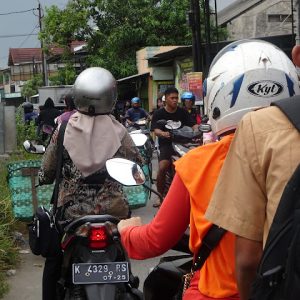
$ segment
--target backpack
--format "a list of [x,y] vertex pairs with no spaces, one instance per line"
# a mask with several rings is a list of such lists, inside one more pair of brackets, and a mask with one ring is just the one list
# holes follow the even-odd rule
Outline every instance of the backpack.
[[[300,163],[289,180],[283,192],[270,229],[254,283],[252,287],[250,300],[295,300],[300,298]],[[288,118],[293,125],[300,131],[300,96],[294,97],[277,101],[271,104],[278,107]]]

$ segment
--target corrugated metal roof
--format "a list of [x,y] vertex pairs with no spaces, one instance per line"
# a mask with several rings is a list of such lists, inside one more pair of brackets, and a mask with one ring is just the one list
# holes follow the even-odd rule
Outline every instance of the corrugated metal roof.
[[140,77],[147,76],[145,75],[150,74],[150,72],[144,72],[146,73],[137,74],[123,78],[117,80],[117,82],[122,82],[133,79]]
[[253,7],[259,4],[265,0],[237,0],[222,10],[218,13],[218,24],[221,25],[225,24],[229,22]]

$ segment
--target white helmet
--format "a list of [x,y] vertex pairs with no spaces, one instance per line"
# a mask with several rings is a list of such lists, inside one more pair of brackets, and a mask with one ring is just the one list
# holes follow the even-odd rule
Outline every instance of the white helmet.
[[107,70],[103,68],[97,67],[92,67],[87,69],[80,73],[76,80],[74,84],[73,90],[74,94],[74,102],[77,110],[88,115],[109,114],[112,110],[116,102],[117,98],[117,86],[116,81],[112,74]]
[[234,130],[244,114],[259,107],[269,106],[271,102],[299,94],[298,76],[295,67],[286,54],[273,44],[260,40],[242,40],[230,44],[220,51],[211,64],[208,76],[203,85],[204,95],[205,109],[211,123],[212,131],[219,136],[231,130]]

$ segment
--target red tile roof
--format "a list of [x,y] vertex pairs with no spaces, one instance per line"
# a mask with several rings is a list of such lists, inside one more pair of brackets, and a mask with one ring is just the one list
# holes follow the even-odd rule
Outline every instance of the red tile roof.
[[[50,47],[50,56],[53,55],[61,55],[63,53],[64,49],[62,48],[57,47],[53,46],[54,47]],[[71,51],[74,52],[74,49],[79,46],[84,45],[86,45],[86,42],[82,41],[75,41],[71,42]]]
[[[26,63],[32,63],[34,58],[35,63],[36,62],[41,62],[42,60],[42,53],[41,48],[9,48],[8,66],[23,64]],[[54,47],[50,48],[50,56],[53,55],[60,55],[63,53],[63,49],[58,47]],[[86,44],[86,42],[82,41],[73,41],[71,44],[71,51],[73,52],[75,47]]]
[[8,65],[10,66],[15,65],[33,62],[33,58],[36,62],[41,62],[42,58],[41,60],[42,53],[40,48],[10,48],[9,51]]

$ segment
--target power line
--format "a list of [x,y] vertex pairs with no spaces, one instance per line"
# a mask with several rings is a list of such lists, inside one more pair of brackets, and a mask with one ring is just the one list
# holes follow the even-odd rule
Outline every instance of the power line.
[[33,35],[34,30],[38,28],[39,26],[39,24],[36,24],[32,31],[31,31],[29,35],[27,35],[27,36],[24,40],[19,46],[18,48],[21,48],[28,39],[29,38],[32,33]]
[[0,16],[2,16],[14,14],[26,13],[27,12],[34,11],[37,9],[35,8],[31,9],[22,11],[16,11],[5,13],[0,13]]
[[39,34],[17,34],[13,35],[0,35],[0,38],[6,38],[17,37],[32,36],[36,36]]

